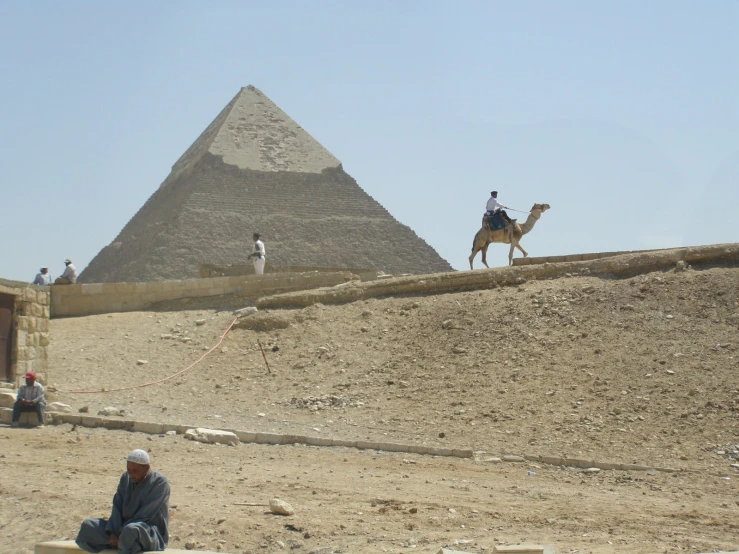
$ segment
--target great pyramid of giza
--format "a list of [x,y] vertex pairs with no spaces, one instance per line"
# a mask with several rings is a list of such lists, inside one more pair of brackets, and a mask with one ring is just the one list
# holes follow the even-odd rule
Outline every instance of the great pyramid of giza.
[[254,231],[261,233],[267,248],[267,268],[288,266],[375,269],[394,274],[450,271],[452,267],[409,228],[396,220],[344,171],[340,162],[259,90],[251,86],[242,89],[174,165],[170,174],[110,245],[106,246],[80,275],[80,282],[156,281],[197,277],[200,264],[223,266],[244,264],[253,247],[251,236]]

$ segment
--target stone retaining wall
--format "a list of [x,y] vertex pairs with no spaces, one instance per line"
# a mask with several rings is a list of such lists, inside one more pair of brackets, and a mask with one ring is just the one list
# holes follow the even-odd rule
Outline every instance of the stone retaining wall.
[[341,287],[289,293],[263,297],[256,302],[258,309],[302,308],[316,303],[329,304],[341,304],[369,298],[410,295],[426,295],[484,289],[521,284],[529,280],[553,279],[575,274],[625,278],[649,272],[675,268],[677,263],[694,264],[739,265],[739,243],[735,243],[626,254],[587,261],[551,263],[435,274],[401,277],[364,283],[349,283]]
[[623,251],[587,253],[568,255],[541,257],[536,257],[514,258],[513,263],[514,266],[534,265],[548,263],[574,262],[581,261],[587,261],[629,254],[638,254],[648,252],[657,252],[671,249],[655,249],[651,250]]
[[40,382],[44,383],[48,382],[48,356],[50,305],[50,287],[30,285],[25,283],[0,279],[0,293],[14,296],[13,317],[13,325],[11,347],[11,360],[9,380],[20,383],[24,374],[29,371],[35,372]]
[[107,313],[145,310],[156,303],[187,298],[195,298],[228,295],[254,296],[337,285],[356,278],[350,273],[345,271],[328,273],[293,273],[224,277],[175,281],[136,283],[107,283],[64,285],[56,285],[52,287],[51,302],[51,317],[80,316]]

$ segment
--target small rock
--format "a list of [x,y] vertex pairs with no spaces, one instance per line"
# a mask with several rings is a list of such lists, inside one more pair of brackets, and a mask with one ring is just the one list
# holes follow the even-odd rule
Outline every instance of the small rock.
[[59,412],[68,413],[72,412],[72,407],[66,404],[59,402],[52,402],[46,406],[46,410],[50,412]]
[[322,353],[327,353],[329,352],[329,348],[322,346],[317,348],[318,352],[324,354]]
[[227,431],[216,430],[204,428],[196,428],[194,429],[188,429],[185,433],[185,438],[199,442],[209,444],[239,444],[239,437],[234,433]]
[[464,348],[459,346],[455,346],[454,348],[453,346],[452,352],[455,354],[462,354],[467,353],[467,350]]
[[502,462],[501,458],[495,457],[491,457],[484,460],[487,463],[491,463],[495,464],[500,463]]
[[272,352],[276,352],[279,351],[279,346],[277,345],[273,345],[271,349]]
[[165,435],[172,436],[176,435],[178,431],[172,430],[165,432]]
[[594,467],[590,467],[592,468],[587,468],[582,471],[584,473],[589,474],[593,474],[598,473],[602,470],[600,468]]
[[666,319],[671,319],[669,320],[673,319],[673,315],[668,315],[667,314]]
[[522,456],[514,455],[505,455],[502,457],[502,461],[507,462],[522,462],[527,461]]
[[258,309],[255,307],[244,307],[246,308],[239,309],[234,311],[233,314],[239,317],[239,318],[248,316],[254,314],[258,312]]
[[0,392],[0,407],[8,408],[12,408],[15,403],[17,394],[12,391],[4,389],[4,390]]
[[108,416],[123,416],[125,411],[125,410],[114,407],[107,407],[102,410],[98,411],[97,415]]
[[84,406],[80,408],[79,408],[78,412],[81,413],[87,413],[89,412],[89,408],[88,406]]
[[136,361],[136,364],[140,366],[143,365],[150,363],[146,360],[141,359]]
[[675,373],[674,371],[670,370],[666,370],[666,373],[669,375],[674,375]]
[[449,319],[442,322],[442,329],[452,329],[456,328],[456,324],[453,320]]
[[294,508],[288,503],[278,498],[270,499],[269,506],[270,510],[273,514],[289,516],[294,514]]
[[195,321],[196,326],[202,326],[206,324],[208,320],[204,319],[199,319]]

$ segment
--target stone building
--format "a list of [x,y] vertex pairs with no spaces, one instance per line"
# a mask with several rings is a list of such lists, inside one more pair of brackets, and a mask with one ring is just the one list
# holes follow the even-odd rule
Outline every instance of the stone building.
[[267,267],[366,268],[395,274],[451,271],[451,266],[409,228],[396,220],[346,173],[337,159],[256,88],[249,86],[241,90],[175,164],[170,174],[114,240],[97,255],[79,277],[79,282],[156,281],[197,277],[201,264],[221,266],[244,264],[252,248],[251,236],[254,231],[262,233],[267,249]]
[[21,282],[0,279],[0,381],[10,381],[18,383],[24,374],[29,371],[35,372],[42,383],[48,380],[48,361],[50,298],[50,287],[36,286]]

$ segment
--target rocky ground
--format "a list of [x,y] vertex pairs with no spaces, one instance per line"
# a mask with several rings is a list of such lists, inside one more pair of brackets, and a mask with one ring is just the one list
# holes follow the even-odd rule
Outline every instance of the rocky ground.
[[[232,321],[231,311],[186,311],[115,314],[52,321],[50,376],[54,399],[94,414],[108,406],[123,409],[127,419],[473,448],[476,459],[464,460],[334,449],[241,445],[235,448],[197,445],[178,437],[150,437],[133,433],[53,427],[35,430],[1,430],[0,552],[30,552],[37,528],[53,521],[43,538],[72,535],[82,515],[105,513],[125,452],[144,441],[173,483],[173,546],[182,548],[188,541],[228,552],[285,551],[318,552],[436,551],[439,546],[470,540],[461,550],[482,551],[499,541],[552,543],[562,552],[695,552],[736,548],[739,531],[739,378],[739,268],[703,268],[647,274],[626,280],[579,277],[525,283],[517,287],[416,298],[391,298],[252,315],[227,335],[221,347],[194,368],[162,384],[114,393],[99,390],[136,386],[174,374],[206,353]],[[529,464],[492,464],[484,460],[505,453],[562,456],[681,469],[680,474],[606,471],[591,476],[576,470]],[[297,514],[286,519],[232,503],[265,501],[280,495],[297,506]],[[267,371],[257,340],[264,346],[271,373]],[[41,513],[29,503],[39,498]]]

